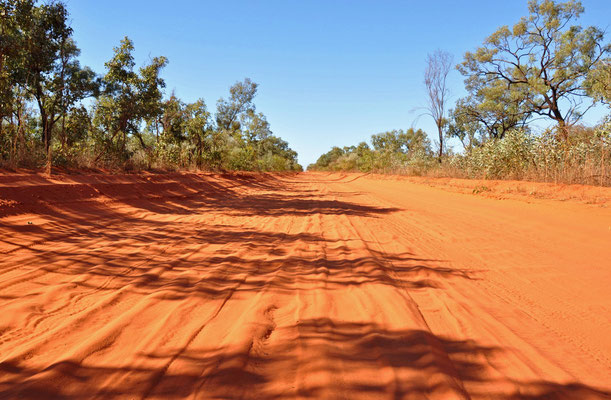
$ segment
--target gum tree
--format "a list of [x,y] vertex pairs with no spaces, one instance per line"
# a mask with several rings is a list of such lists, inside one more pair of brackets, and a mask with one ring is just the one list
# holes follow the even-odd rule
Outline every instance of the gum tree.
[[591,71],[586,83],[588,94],[597,101],[599,101],[608,106],[611,106],[611,58],[606,59],[601,61],[597,67]]
[[102,133],[102,140],[106,145],[102,152],[98,155],[98,159],[103,155],[107,153],[109,148],[114,148],[121,158],[127,158],[126,146],[129,135],[137,138],[143,148],[147,148],[140,131],[141,123],[145,120],[153,120],[163,113],[162,90],[165,86],[164,80],[160,78],[160,72],[167,64],[167,59],[163,57],[154,57],[149,64],[136,71],[133,53],[134,49],[133,42],[126,36],[114,50],[114,56],[105,64],[107,72],[103,79],[104,89],[95,107],[94,123]]
[[504,87],[506,91],[521,96],[525,106],[525,112],[551,119],[557,123],[561,137],[566,139],[568,135],[568,127],[578,122],[582,116],[592,105],[587,96],[585,81],[590,71],[595,68],[610,50],[609,44],[603,45],[604,32],[594,26],[585,28],[571,24],[585,10],[579,1],[573,0],[561,3],[551,0],[531,0],[528,7],[529,14],[512,27],[503,26],[486,39],[483,46],[472,52],[467,52],[463,63],[457,67],[465,75],[467,88],[482,96],[487,100],[494,100],[494,95],[485,92],[492,87]]
[[217,128],[222,131],[233,134],[241,130],[240,117],[246,113],[255,111],[255,107],[253,101],[256,94],[258,85],[247,78],[242,82],[236,82],[230,89],[230,96],[228,100],[222,98],[218,100],[216,118]]

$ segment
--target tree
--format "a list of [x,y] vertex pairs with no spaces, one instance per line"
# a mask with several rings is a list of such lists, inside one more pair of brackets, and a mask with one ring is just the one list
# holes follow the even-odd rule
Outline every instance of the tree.
[[491,138],[503,138],[506,133],[515,128],[526,124],[532,113],[527,103],[523,87],[517,86],[508,87],[503,80],[486,77],[474,76],[466,81],[466,88],[469,93],[466,97],[458,100],[454,109],[450,111],[451,116],[448,127],[448,136],[458,137],[462,141],[467,137],[474,138],[477,133],[482,139]]
[[213,134],[213,141],[216,145],[214,161],[214,167],[217,168],[221,166],[221,159],[230,162],[227,166],[231,169],[252,169],[254,164],[253,160],[255,156],[253,149],[245,145],[245,139],[243,136],[243,124],[248,119],[248,115],[255,115],[255,106],[253,101],[256,94],[258,85],[247,78],[242,82],[237,82],[230,87],[230,96],[228,100],[222,98],[217,101],[216,124],[216,128]]
[[308,168],[315,169],[319,169],[323,170],[338,159],[345,154],[345,150],[334,145],[331,150],[321,155],[314,164]]
[[506,133],[515,128],[525,126],[531,114],[526,106],[523,96],[513,90],[507,90],[496,85],[482,86],[468,89],[472,94],[457,101],[454,109],[450,110],[446,134],[450,137],[457,137],[462,142],[465,149],[470,149],[476,141],[504,137]]
[[364,172],[368,172],[372,170],[374,166],[374,153],[366,142],[360,142],[356,147],[355,151],[354,151],[357,157],[357,161],[356,162],[358,170]]
[[237,132],[241,129],[240,118],[241,115],[249,111],[254,112],[255,108],[253,101],[256,94],[258,85],[247,78],[242,82],[236,82],[230,89],[230,99],[226,100],[222,98],[218,100],[217,105],[216,121],[218,129],[232,134]]
[[91,119],[89,113],[85,107],[81,105],[81,106],[71,108],[65,119],[64,125],[60,133],[59,138],[61,142],[62,148],[65,152],[68,149],[73,148],[76,144],[85,140],[90,130],[91,124]]
[[200,169],[204,162],[204,153],[211,154],[213,150],[212,135],[212,128],[209,120],[210,118],[210,114],[203,99],[200,99],[194,103],[188,104],[185,108],[186,123],[185,124],[187,137],[195,149],[195,154],[196,164]]
[[26,86],[38,105],[41,121],[43,143],[47,154],[47,172],[50,173],[51,165],[51,139],[53,125],[57,121],[54,116],[56,108],[62,100],[58,84],[62,85],[63,64],[60,59],[61,53],[67,47],[72,31],[67,22],[68,12],[63,2],[45,4],[33,8],[30,15],[24,16],[20,22],[20,29],[24,32],[23,55],[23,63],[20,71]]
[[186,125],[185,127],[187,117],[185,108],[186,106],[173,92],[169,99],[162,103],[158,101],[151,101],[149,106],[147,107],[152,115],[158,114],[160,123],[162,127],[161,140],[164,143],[179,143],[187,138],[185,136]]
[[[482,136],[482,121],[481,120],[484,116],[480,115],[477,105],[472,103],[469,98],[457,100],[455,108],[450,110],[449,115],[449,121],[447,127],[447,133],[448,137],[458,138],[466,151],[470,152],[475,146],[479,144],[479,140],[478,136]],[[487,128],[488,123],[483,123]]]
[[165,83],[160,77],[160,72],[167,64],[167,59],[163,57],[157,57],[152,59],[150,64],[141,68],[139,73],[134,70],[135,64],[133,55],[134,47],[133,42],[126,36],[115,49],[113,58],[106,63],[107,73],[103,78],[104,90],[95,106],[94,124],[103,132],[102,138],[106,145],[104,149],[98,154],[98,159],[108,152],[109,147],[113,147],[121,159],[126,160],[128,155],[126,148],[128,137],[133,136],[137,138],[143,149],[147,148],[140,131],[140,127],[143,120],[152,120],[158,117],[163,111],[161,102]]
[[297,160],[297,153],[289,147],[289,143],[278,137],[271,134],[261,139],[257,144],[257,169],[267,171],[267,170],[286,171],[299,171],[302,169]]
[[[163,102],[163,90],[165,87],[165,82],[160,76],[161,71],[168,63],[167,57],[154,57],[149,64],[140,68],[139,73],[135,80],[136,90],[137,113],[139,117],[146,121],[152,121],[163,115],[171,115],[176,119],[180,120],[182,116],[184,105],[173,93],[168,101]],[[180,121],[174,121],[174,123],[172,135],[179,139],[183,132],[178,133],[177,130],[182,130]],[[138,137],[144,147],[145,147],[140,136]],[[164,132],[166,127],[164,126]]]
[[[604,33],[596,27],[569,26],[584,10],[580,2],[573,0],[561,3],[551,0],[531,0],[528,7],[529,15],[523,18],[511,28],[504,26],[487,38],[483,45],[474,52],[467,52],[464,61],[458,68],[466,77],[467,87],[502,87],[522,96],[528,112],[551,119],[557,123],[562,137],[566,138],[568,134],[567,127],[578,122],[583,114],[591,105],[582,110],[581,106],[587,95],[585,81],[590,71],[595,68],[610,50],[610,46],[602,44]],[[481,93],[487,99],[491,98],[485,93]]]
[[2,85],[5,96],[7,90],[15,90],[16,85],[26,89],[26,96],[33,98],[38,106],[41,124],[42,139],[47,156],[47,172],[50,173],[51,163],[51,144],[55,124],[61,119],[65,122],[69,109],[81,100],[97,92],[96,76],[90,69],[81,67],[77,59],[80,51],[71,37],[72,30],[67,21],[68,13],[65,4],[61,2],[51,2],[36,6],[30,1],[17,2],[8,1],[3,17],[10,39],[6,41],[7,47],[2,49],[8,56],[10,62],[2,65],[10,65],[12,84]]
[[105,149],[99,154],[98,158],[104,154],[109,146],[114,144],[115,138],[119,142],[116,149],[124,157],[128,133],[138,133],[140,120],[137,104],[138,76],[134,69],[135,63],[133,53],[134,48],[133,43],[129,38],[125,37],[121,42],[119,47],[114,47],[114,57],[105,64],[107,72],[103,78],[104,90],[95,107],[95,116],[94,120],[97,126],[100,126],[105,134],[104,138],[108,143]]
[[427,90],[428,101],[427,112],[434,120],[438,130],[439,145],[438,156],[438,160],[441,164],[444,146],[444,135],[443,130],[445,123],[446,104],[449,96],[449,90],[447,87],[447,77],[450,71],[453,58],[451,54],[437,49],[434,53],[427,56],[427,64],[425,72],[424,82]]
[[255,145],[272,135],[269,123],[263,113],[255,113],[254,110],[249,110],[242,116],[242,122],[244,138],[247,142]]
[[595,68],[591,70],[586,82],[586,86],[588,93],[595,101],[599,101],[608,106],[611,106],[611,57],[604,60],[601,60]]
[[[11,125],[12,114],[23,108],[23,104],[27,102],[27,93],[24,93],[25,77],[24,64],[25,60],[24,56],[25,36],[21,26],[32,15],[34,7],[34,0],[0,0],[0,116],[0,137],[3,137],[4,121]],[[24,127],[20,125],[16,130],[20,130]]]
[[[133,42],[126,36],[114,50],[113,57],[105,64],[107,73],[101,78],[78,61],[80,51],[73,39],[73,32],[68,22],[68,12],[64,0],[0,0],[0,161],[25,161],[25,149],[33,150],[30,161],[39,161],[38,149],[45,148],[49,173],[52,162],[52,150],[60,143],[60,152],[54,161],[67,161],[79,154],[96,154],[95,162],[107,155],[111,161],[122,163],[129,161],[143,162],[142,149],[150,167],[154,158],[181,166],[196,164],[220,168],[273,169],[299,169],[295,153],[285,141],[273,135],[268,121],[262,113],[256,113],[253,101],[257,91],[257,84],[248,79],[232,85],[228,99],[219,99],[215,122],[211,118],[203,99],[188,105],[173,94],[164,99],[165,82],[160,75],[167,62],[166,57],[156,57],[139,69],[135,67]],[[93,106],[90,110],[82,100],[95,96]]]
[[373,135],[372,134],[371,141],[374,149],[379,152],[409,154],[421,150],[428,151],[430,145],[425,132],[419,129],[417,131],[411,128],[406,131],[400,130],[394,130]]
[[89,67],[82,67],[76,57],[80,54],[80,51],[72,39],[68,38],[64,44],[60,47],[59,62],[59,69],[54,80],[47,89],[49,91],[48,96],[51,101],[48,102],[49,108],[47,112],[49,119],[50,129],[52,130],[56,123],[61,119],[61,125],[59,135],[62,140],[62,146],[65,147],[68,134],[77,134],[76,141],[82,134],[72,131],[66,133],[66,125],[68,116],[83,118],[83,112],[84,108],[78,105],[84,98],[99,96],[100,82],[96,74]]

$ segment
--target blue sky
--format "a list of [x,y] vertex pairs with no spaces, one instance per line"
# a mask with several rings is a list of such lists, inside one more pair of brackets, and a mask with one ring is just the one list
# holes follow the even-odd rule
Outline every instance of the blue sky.
[[[67,0],[76,40],[82,50],[81,62],[102,74],[105,63],[112,55],[112,50],[125,35],[135,42],[137,63],[141,65],[151,57],[162,55],[168,57],[170,63],[163,73],[168,95],[173,89],[184,102],[204,98],[210,110],[214,110],[218,98],[227,95],[229,86],[247,76],[260,85],[255,104],[267,117],[275,134],[286,140],[299,154],[299,161],[305,166],[335,145],[341,146],[355,144],[385,130],[414,127],[425,129],[431,136],[435,131],[433,122],[416,109],[425,105],[423,78],[426,54],[439,48],[453,53],[455,63],[460,62],[465,51],[472,50],[500,25],[512,25],[527,13],[527,0],[402,1],[296,0],[275,1],[117,0]],[[611,0],[584,0],[585,13],[579,23],[611,29]],[[464,95],[462,78],[456,70],[450,76],[451,102]],[[600,108],[585,117],[585,123],[594,124],[602,115]]]

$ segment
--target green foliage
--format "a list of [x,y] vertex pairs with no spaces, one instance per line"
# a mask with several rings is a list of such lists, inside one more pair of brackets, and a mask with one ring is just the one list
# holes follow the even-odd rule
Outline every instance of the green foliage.
[[[188,104],[173,93],[166,97],[162,71],[169,61],[164,57],[156,57],[140,68],[135,66],[133,42],[126,36],[116,48],[102,78],[78,61],[80,50],[74,41],[67,8],[63,1],[0,0],[0,164],[5,165],[41,166],[45,158],[55,165],[133,168],[196,168],[221,170],[294,171],[301,170],[296,154],[285,141],[274,135],[265,115],[257,111],[254,102],[259,86],[248,78],[229,87],[229,97],[218,99],[215,112],[208,109],[203,99]],[[458,68],[464,75],[468,96],[458,100],[448,117],[446,112],[449,54],[438,51],[428,58],[425,82],[428,90],[429,112],[436,122],[440,148],[436,159],[426,134],[420,130],[394,130],[373,135],[370,142],[347,147],[334,147],[308,168],[329,171],[399,172],[415,174],[440,174],[451,169],[458,175],[468,177],[536,179],[608,184],[607,174],[610,169],[610,117],[594,129],[575,125],[593,102],[611,104],[611,45],[604,43],[604,33],[598,28],[572,25],[584,10],[579,1],[530,0],[528,15],[512,26],[504,26],[489,36],[480,48],[468,53]],[[539,115],[557,122],[557,127],[536,136],[530,131],[529,122]],[[457,138],[463,143],[465,153],[452,155],[444,147],[444,135]],[[93,97],[92,105],[84,100]]]
[[228,101],[222,98],[217,102],[216,124],[219,130],[232,134],[240,130],[241,126],[240,121],[240,117],[250,112],[254,112],[255,108],[253,101],[256,94],[258,85],[247,78],[242,82],[236,82],[230,89],[230,97]]
[[104,90],[94,106],[94,115],[93,122],[98,133],[96,138],[102,148],[100,156],[105,156],[120,161],[126,161],[130,156],[127,146],[129,137],[136,137],[143,149],[147,149],[146,143],[141,133],[141,125],[144,120],[154,119],[163,113],[162,90],[165,85],[164,81],[159,77],[162,68],[167,65],[167,59],[163,57],[156,57],[147,65],[136,71],[133,53],[134,49],[133,42],[126,36],[115,49],[113,58],[106,63],[107,72],[103,79]]
[[[231,86],[229,100],[220,99],[217,104],[217,110],[214,123],[203,99],[191,104],[185,104],[173,93],[167,100],[163,100],[163,90],[165,83],[160,77],[160,71],[168,63],[164,57],[154,58],[151,63],[136,71],[133,55],[133,43],[126,37],[116,49],[114,57],[106,64],[108,71],[103,80],[105,89],[94,105],[93,131],[99,160],[111,165],[130,165],[143,168],[157,167],[174,168],[192,167],[214,169],[241,170],[296,170],[301,168],[296,161],[296,153],[289,148],[287,143],[274,136],[264,115],[255,111],[254,99],[258,85],[248,79]],[[141,130],[144,122],[147,129]]]
[[[422,131],[391,131],[371,136],[376,145],[372,149],[365,141],[357,146],[340,148],[335,146],[328,152],[320,156],[317,162],[308,166],[308,170],[327,171],[351,171],[393,173],[404,173],[412,175],[440,175],[484,179],[528,179],[571,183],[610,184],[607,171],[611,170],[611,115],[604,122],[594,128],[575,126],[568,128],[570,132],[568,140],[564,140],[553,128],[540,135],[534,135],[527,129],[510,129],[503,137],[489,138],[480,143],[475,144],[469,152],[445,156],[442,164],[437,163],[427,140],[416,140],[411,147],[405,147],[403,137],[427,138]],[[473,192],[478,193],[488,190],[484,185]]]
[[[273,135],[268,121],[262,113],[256,113],[253,101],[258,85],[248,79],[231,86],[228,100],[219,99],[214,119],[202,98],[191,104],[184,103],[174,93],[164,99],[165,82],[160,75],[168,60],[164,57],[156,57],[140,68],[135,67],[133,42],[126,36],[115,49],[112,58],[107,62],[105,75],[101,78],[88,68],[81,67],[78,58],[80,51],[73,40],[66,7],[60,0],[38,5],[35,1],[19,0],[0,0],[0,153],[0,162],[33,166],[41,164],[46,151],[49,161],[58,166],[101,166],[123,168],[191,168],[255,170],[301,170],[295,153],[286,142]],[[88,97],[96,98],[91,108],[86,108],[82,101]],[[31,103],[37,107],[38,113],[34,113]]]
[[553,130],[549,130],[538,136],[519,129],[508,132],[503,139],[497,138],[486,141],[483,145],[476,147],[469,153],[455,156],[449,160],[449,164],[461,172],[465,177],[491,179],[534,179],[548,181],[559,181],[571,183],[588,183],[607,184],[605,172],[611,168],[611,159],[609,155],[611,151],[611,125],[607,122],[595,128],[577,126],[570,128],[569,140],[564,140]]
[[596,27],[583,28],[577,25],[569,25],[573,20],[577,19],[584,10],[579,1],[571,0],[562,3],[551,0],[530,0],[529,5],[529,14],[512,27],[503,26],[487,38],[483,46],[472,52],[467,52],[464,61],[457,67],[466,77],[465,83],[471,97],[462,105],[468,105],[474,120],[491,126],[489,130],[490,136],[501,137],[499,133],[515,127],[521,121],[528,119],[531,114],[550,118],[558,124],[560,134],[566,138],[566,127],[577,123],[585,111],[581,106],[587,93],[586,79],[611,51],[610,44],[603,44],[604,32]]
[[528,168],[529,163],[531,162],[530,157],[534,143],[534,138],[521,130],[509,131],[503,138],[494,138],[487,141],[482,145],[474,148],[471,152],[463,156],[457,156],[453,161],[455,165],[459,165],[461,170],[465,171],[472,177],[495,178],[521,178],[520,173]]
[[595,68],[590,71],[586,84],[586,88],[589,94],[592,98],[605,104],[611,107],[611,58],[606,58],[605,60],[601,60]]
[[344,171],[355,171],[368,172],[372,171],[393,172],[408,169],[414,173],[420,173],[434,162],[429,139],[424,131],[410,128],[406,131],[400,130],[395,130],[372,135],[371,139],[373,150],[366,142],[362,142],[357,146],[353,146],[341,148],[335,146],[328,152],[320,156],[316,163],[308,166],[309,170]]
[[[106,70],[103,77],[98,77],[91,69],[81,66],[78,60],[80,51],[73,39],[66,5],[61,1],[38,2],[34,0],[0,0],[0,136],[0,164],[37,166],[47,157],[48,165],[128,168],[190,168],[260,170],[300,170],[296,154],[285,141],[273,135],[267,120],[262,113],[256,113],[253,101],[257,91],[257,84],[248,79],[231,86],[228,100],[219,99],[214,119],[202,98],[191,104],[183,102],[173,92],[168,98],[164,97],[165,82],[160,73],[169,61],[164,57],[156,57],[138,69],[134,60],[134,43],[126,36],[114,50],[112,58],[105,64]],[[92,106],[87,108],[82,100],[94,96]]]
[[33,1],[6,0],[1,2],[0,28],[2,35],[2,43],[0,49],[0,134],[5,123],[14,131],[13,146],[21,142],[20,159],[24,159],[23,148],[26,142],[25,137],[32,133],[23,112],[32,99],[38,109],[40,120],[40,135],[50,161],[50,152],[53,135],[57,123],[61,120],[61,132],[64,136],[65,121],[72,108],[83,99],[97,93],[98,85],[95,75],[90,69],[81,67],[77,59],[80,51],[72,39],[72,30],[68,23],[68,13],[65,5],[61,2],[49,2],[38,5]]

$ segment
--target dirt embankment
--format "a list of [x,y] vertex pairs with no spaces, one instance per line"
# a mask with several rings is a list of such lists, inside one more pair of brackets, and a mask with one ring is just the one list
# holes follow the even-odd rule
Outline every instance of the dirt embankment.
[[60,175],[51,179],[31,174],[0,174],[0,398],[151,398],[548,399],[611,399],[611,212],[608,207],[609,189],[523,183],[469,182],[338,174],[256,175],[255,174]]

